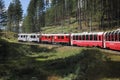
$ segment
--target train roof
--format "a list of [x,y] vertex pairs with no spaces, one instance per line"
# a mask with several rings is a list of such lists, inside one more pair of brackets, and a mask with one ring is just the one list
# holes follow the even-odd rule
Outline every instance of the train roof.
[[58,36],[69,35],[71,34],[65,34],[59,33],[61,34],[42,34],[40,35],[51,36],[52,35],[53,36],[57,35]]
[[20,33],[17,35],[39,35],[41,34],[35,33]]
[[85,32],[81,33],[73,33],[70,35],[87,35],[88,33],[88,35],[92,34],[96,34],[101,35],[105,32]]

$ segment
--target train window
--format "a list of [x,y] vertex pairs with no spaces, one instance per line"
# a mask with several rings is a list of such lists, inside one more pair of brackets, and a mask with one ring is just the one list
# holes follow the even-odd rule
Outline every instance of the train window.
[[108,32],[106,36],[107,36],[107,41],[111,40],[110,39],[110,37],[108,36],[110,36]]
[[111,41],[111,35],[109,31],[108,36],[108,41]]
[[119,33],[119,42],[120,40],[120,31]]
[[97,35],[94,35],[94,39],[96,42],[97,38]]
[[81,36],[79,36],[79,40],[81,40]]
[[100,35],[99,37],[99,41],[101,41],[102,40]]
[[21,34],[21,39],[23,37]]
[[36,38],[35,34],[34,36],[33,34],[33,38]]
[[39,35],[37,35],[37,38],[39,38]]
[[73,36],[73,40],[75,40],[75,36]]
[[[105,38],[107,42],[108,40],[108,31],[105,35]],[[99,39],[100,41],[100,37],[99,35]]]
[[91,41],[93,36],[91,35],[90,35],[90,39]]
[[82,40],[85,40],[85,35],[82,35]]
[[66,38],[71,38],[68,36],[66,36]]
[[117,32],[115,32],[114,38],[115,36],[115,41],[119,40],[118,39],[117,36]]
[[78,35],[76,35],[76,40],[80,40],[78,38]]
[[111,37],[111,41],[114,41],[114,32],[112,32]]
[[113,35],[111,33],[111,37],[110,41],[113,41]]
[[60,36],[56,37],[59,39],[60,39]]
[[58,39],[60,39],[60,36],[58,36]]
[[108,37],[108,41],[111,41],[111,35],[109,33]]
[[86,40],[89,40],[88,35],[86,35]]
[[24,37],[25,39],[25,34]]
[[61,39],[64,39],[64,36],[61,36]]

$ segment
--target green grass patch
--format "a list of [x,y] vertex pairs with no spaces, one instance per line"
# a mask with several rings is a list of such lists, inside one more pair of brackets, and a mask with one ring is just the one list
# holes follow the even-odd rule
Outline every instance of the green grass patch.
[[[100,60],[103,60],[103,62],[105,61],[107,68],[107,70],[105,66],[104,71],[106,72],[104,72],[101,80],[105,80],[114,79],[116,80],[120,78],[120,74],[119,69],[120,71],[120,65],[119,56],[117,55],[111,55],[107,53],[101,52],[99,49],[95,48],[91,49],[93,48],[74,47],[66,46],[58,45],[60,46],[54,45],[55,46],[49,45],[41,45],[43,44],[37,45],[29,45],[17,43],[11,43],[7,41],[0,39],[0,78],[3,80],[44,80],[71,80],[76,79],[77,76],[78,78],[78,74],[80,65],[77,64],[80,64],[82,60],[83,62],[82,64],[87,61],[91,68],[88,68],[88,70],[97,70],[100,71],[99,68],[95,68],[95,69],[93,65],[94,61],[98,64],[96,60],[99,60],[99,59],[100,58],[104,58]],[[96,57],[93,56],[95,56],[94,53],[96,53],[105,54],[100,57],[98,57],[100,56],[96,54]],[[107,54],[108,58],[110,58],[108,61],[105,60],[107,57],[104,56]],[[87,55],[84,54],[89,54],[89,58]],[[91,59],[91,55],[93,55],[92,57]],[[94,59],[95,57],[97,59]],[[97,72],[96,75],[98,75]],[[100,63],[99,65],[101,66]]]
[[17,37],[18,37],[17,33],[7,31],[7,33],[5,30],[4,32],[0,32],[0,38],[1,38],[10,42],[17,42]]

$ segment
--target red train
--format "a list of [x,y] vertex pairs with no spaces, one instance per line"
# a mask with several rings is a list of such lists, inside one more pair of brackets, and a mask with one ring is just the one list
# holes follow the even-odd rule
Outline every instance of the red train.
[[[87,33],[89,32],[79,33],[63,34],[38,34],[40,35],[36,34],[25,34],[23,33],[17,35],[19,35],[18,40],[19,41],[31,41],[33,40],[40,43],[54,43],[59,44],[57,43],[62,44],[73,45],[78,46],[91,47],[95,47],[106,48],[114,50],[119,50],[120,52],[120,30],[113,30],[115,31],[103,32],[95,32]],[[37,39],[34,39],[31,38],[29,37],[33,35],[35,36],[36,35],[37,35],[37,37],[33,37]],[[22,36],[26,35],[25,36],[27,37],[20,37]]]
[[70,44],[70,34],[41,34],[40,41],[42,42],[51,43],[55,43],[66,44]]

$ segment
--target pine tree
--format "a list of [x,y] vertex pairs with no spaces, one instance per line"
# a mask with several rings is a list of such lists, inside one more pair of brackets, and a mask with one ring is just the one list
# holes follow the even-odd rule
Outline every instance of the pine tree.
[[13,31],[13,27],[14,15],[14,4],[13,3],[9,3],[11,4],[9,5],[7,13],[8,17],[8,24],[7,27],[8,25],[8,30],[11,31]]
[[22,12],[23,14],[22,6],[19,0],[15,0],[14,6],[15,16],[14,14],[15,20],[16,25],[15,23],[16,27],[16,29],[15,29],[18,34],[20,30],[20,26],[19,25],[22,20]]
[[6,26],[7,18],[5,7],[4,2],[3,0],[0,0],[0,28],[4,26],[5,24]]
[[44,0],[30,0],[30,1],[27,11],[28,13],[25,19],[27,20],[24,20],[24,24],[27,24],[26,26],[24,25],[24,28],[25,26],[27,30],[29,30],[29,32],[40,32],[41,31],[41,27],[44,27],[45,25],[45,10],[44,12],[45,8]]
[[20,26],[19,25],[22,20],[22,15],[23,11],[22,10],[22,6],[19,0],[13,0],[13,2],[11,2],[8,8],[8,24],[9,28],[7,28],[11,31],[13,31],[19,33],[20,29]]
[[35,32],[36,28],[35,25],[36,27],[36,11],[37,5],[36,7],[37,3],[38,0],[30,0],[30,2],[27,10],[28,14],[27,17],[28,15],[28,24],[29,22],[28,26],[25,27],[28,27],[30,32]]

